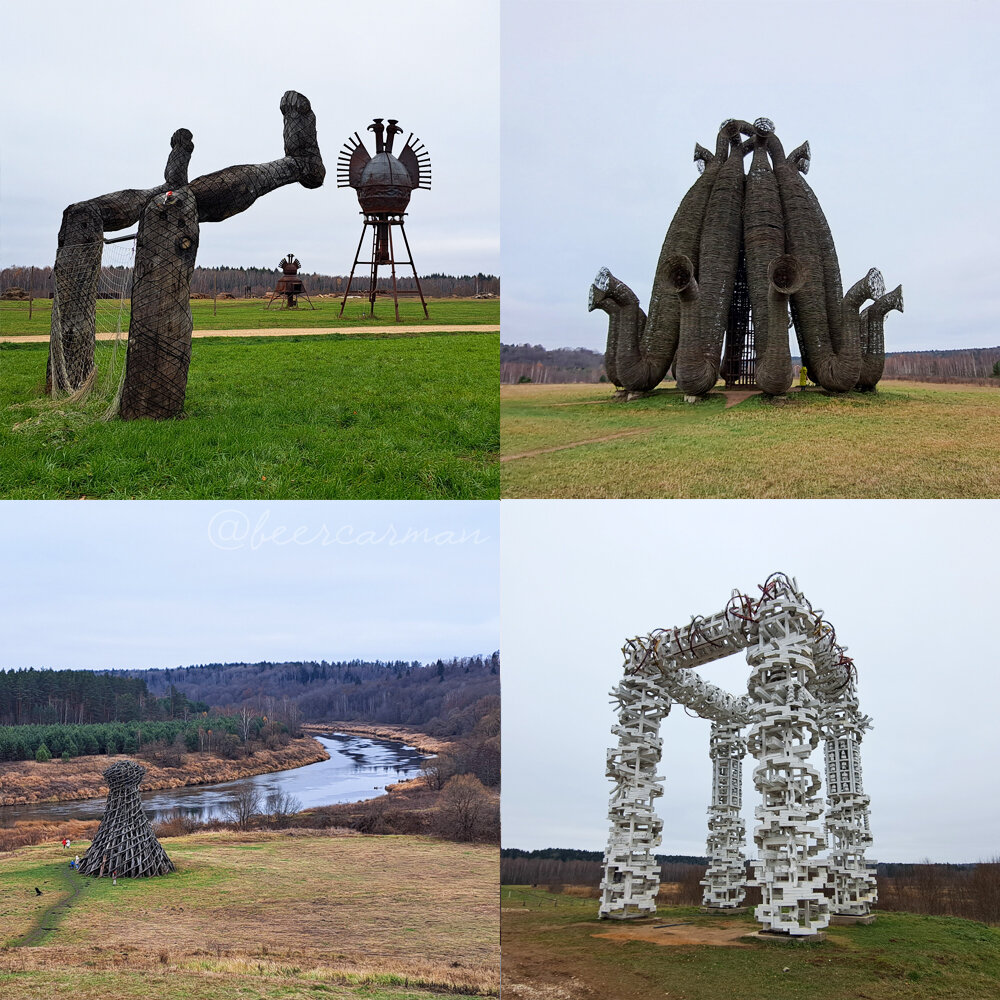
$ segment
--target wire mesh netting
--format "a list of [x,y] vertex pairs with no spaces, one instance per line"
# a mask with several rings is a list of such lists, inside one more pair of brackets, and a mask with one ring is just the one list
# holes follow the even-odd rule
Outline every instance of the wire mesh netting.
[[[64,247],[62,271],[51,305],[53,328],[62,324],[59,285],[73,288],[84,295],[88,308],[86,313],[76,304],[74,321],[79,331],[85,318],[86,335],[93,345],[85,370],[70,376],[74,361],[65,355],[62,338],[50,338],[47,380],[50,395],[27,405],[39,411],[37,416],[14,425],[17,430],[44,423],[51,414],[88,423],[112,419],[117,413],[125,372],[126,342],[131,312],[131,297],[135,256],[135,236],[99,244],[68,245]],[[76,381],[76,389],[59,388]],[[100,260],[95,270],[94,263],[99,250]]]

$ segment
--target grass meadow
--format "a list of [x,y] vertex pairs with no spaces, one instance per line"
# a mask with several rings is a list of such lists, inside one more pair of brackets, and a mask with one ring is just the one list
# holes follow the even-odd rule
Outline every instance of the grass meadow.
[[501,891],[504,989],[514,998],[556,997],[572,1000],[601,996],[625,1000],[647,1000],[652,996],[681,1000],[759,1000],[763,997],[780,997],[784,1000],[899,1000],[979,1000],[1000,995],[1000,928],[957,918],[879,911],[876,922],[868,926],[835,926],[828,928],[825,940],[813,942],[747,938],[759,928],[751,913],[740,916],[702,915],[696,906],[659,906],[655,918],[626,922],[596,920],[597,900],[505,885]]
[[[48,344],[0,343],[0,497],[13,499],[107,498],[182,499],[238,498],[242,499],[423,498],[486,499],[499,497],[498,373],[499,335],[492,333],[395,335],[369,334],[194,339],[184,419],[168,421],[99,421],[96,408],[55,406],[43,399]],[[109,365],[111,345],[98,346],[99,364]]]
[[57,845],[23,849],[0,858],[4,891],[0,905],[0,996],[14,998],[72,996],[78,1000],[136,1000],[153,996],[168,1000],[242,1000],[246,998],[368,998],[372,1000],[418,1000],[456,995],[499,996],[498,849],[415,837],[367,837],[351,833],[235,833],[227,831],[163,839],[163,846],[179,870],[164,877],[143,880],[82,878],[68,869],[66,853]]
[[505,385],[501,387],[502,489],[503,497],[632,498],[975,498],[1000,497],[1000,387],[887,382],[876,393],[830,396],[817,389],[792,393],[784,406],[769,405],[758,395],[729,408],[719,390],[697,405],[686,404],[677,389],[663,389],[646,398],[626,403],[614,401],[610,385]]
[[[304,329],[365,326],[379,328],[391,325],[396,321],[391,298],[387,300],[379,296],[375,318],[367,317],[368,299],[350,298],[346,304],[343,317],[339,317],[340,299],[328,298],[314,299],[315,310],[302,297],[298,310],[280,309],[281,301],[277,299],[268,310],[264,300],[220,299],[215,304],[209,299],[192,299],[191,304],[194,330]],[[400,301],[400,321],[407,325],[495,325],[500,323],[500,300],[454,299],[428,299],[429,319],[425,319],[419,297]],[[26,301],[0,301],[0,336],[48,335],[51,321],[51,299],[35,299],[30,310]],[[129,304],[126,300],[121,327],[127,331],[130,315]]]

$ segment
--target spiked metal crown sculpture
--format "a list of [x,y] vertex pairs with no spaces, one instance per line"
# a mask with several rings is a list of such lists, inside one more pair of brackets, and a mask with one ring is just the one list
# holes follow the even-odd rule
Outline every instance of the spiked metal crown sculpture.
[[93,841],[81,859],[79,869],[82,874],[99,877],[115,876],[133,878],[162,875],[174,870],[174,866],[159,843],[143,810],[138,788],[146,769],[133,760],[121,760],[111,765],[103,772],[109,786],[105,812]]
[[398,226],[409,258],[397,262],[411,266],[426,317],[427,309],[406,235],[403,220],[413,190],[419,188],[429,190],[431,185],[430,157],[422,144],[411,132],[397,158],[392,152],[395,136],[402,133],[396,119],[389,119],[385,126],[382,118],[375,118],[367,130],[374,133],[376,154],[371,156],[356,131],[343,146],[338,161],[338,187],[353,187],[356,191],[365,220],[340,312],[342,316],[361,254],[368,226],[372,231],[368,294],[370,314],[374,315],[379,265],[390,265],[396,321],[399,322],[395,253],[392,229]]
[[305,296],[311,308],[315,309],[307,293],[303,281],[297,274],[302,263],[290,252],[279,263],[282,274],[270,296],[266,308],[269,309],[273,301],[278,298],[285,297],[286,301],[283,307],[288,309],[297,308],[297,298],[299,294]]
[[[602,309],[609,317],[605,367],[610,381],[629,394],[655,389],[672,365],[678,387],[690,402],[710,391],[721,373],[728,384],[755,384],[771,397],[786,393],[793,379],[788,333],[790,308],[803,363],[811,379],[831,392],[873,391],[884,366],[883,320],[888,310],[904,311],[901,286],[886,294],[881,273],[874,267],[844,294],[833,238],[817,197],[804,179],[811,159],[808,142],[786,155],[769,119],[759,118],[753,124],[729,119],[720,126],[714,154],[699,144],[694,148],[700,176],[684,197],[668,229],[656,269],[647,317],[633,291],[602,267],[590,289],[589,310]],[[753,153],[749,171],[744,173],[744,156]],[[860,308],[868,298],[874,301],[861,313]]]
[[[625,644],[625,677],[612,694],[618,706],[617,746],[607,752],[607,775],[616,783],[609,803],[610,835],[604,862],[600,917],[624,919],[655,913],[660,870],[654,854],[663,824],[654,811],[654,800],[664,792],[657,771],[663,747],[658,728],[675,702],[711,721],[710,755],[713,767],[704,904],[709,911],[738,909],[745,896],[744,826],[741,816],[742,759],[748,749],[757,760],[753,781],[761,797],[754,836],[759,852],[752,884],[761,887],[762,901],[754,913],[764,930],[796,936],[813,935],[832,922],[871,922],[870,907],[876,900],[875,880],[864,857],[870,841],[868,797],[862,787],[860,743],[871,721],[859,711],[853,663],[820,612],[813,609],[793,579],[776,572],[763,584],[758,600],[735,591],[724,609],[708,617],[696,616],[686,627],[658,630]],[[751,670],[747,694],[737,697],[703,680],[693,669],[745,649]],[[824,813],[818,795],[820,776],[808,757],[824,739],[827,786],[825,836],[816,823]],[[824,845],[831,848],[827,860],[817,858]]]

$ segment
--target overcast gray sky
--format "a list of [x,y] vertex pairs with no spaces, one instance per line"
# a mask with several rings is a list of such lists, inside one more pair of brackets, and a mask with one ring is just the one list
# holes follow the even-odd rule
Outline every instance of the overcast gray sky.
[[[977,861],[1000,857],[1000,783],[995,758],[1000,676],[997,659],[997,570],[992,557],[1000,508],[998,501],[503,501],[502,577],[504,754],[503,844],[528,850],[559,846],[603,851],[608,831],[605,757],[616,717],[608,693],[621,679],[624,640],[663,627],[685,625],[694,614],[710,614],[724,607],[734,586],[752,594],[775,569],[793,575],[815,608],[822,608],[858,667],[861,708],[875,723],[861,746],[865,788],[872,798],[873,858],[888,861]],[[657,806],[664,821],[662,852],[704,855],[712,774],[708,754],[709,724],[675,706],[663,725],[665,794]],[[745,693],[749,667],[741,654],[700,669],[703,676],[736,694]],[[751,852],[754,805],[752,760],[744,762],[744,804]]]
[[882,269],[888,289],[903,284],[906,312],[890,314],[886,324],[887,350],[994,346],[999,343],[1000,286],[995,272],[1000,253],[1000,192],[992,181],[1000,147],[991,122],[997,106],[996,43],[1000,6],[983,0],[844,0],[804,3],[799,0],[664,0],[660,2],[567,0],[506,0],[502,18],[504,342],[605,350],[607,316],[586,311],[587,289],[601,265],[629,284],[646,306],[664,233],[683,195],[698,176],[692,158],[695,141],[714,149],[716,130],[723,119],[770,117],[788,152],[808,138],[813,156],[808,178],[828,218],[838,251],[845,289],[874,265]]
[[280,98],[290,88],[306,94],[316,112],[320,145],[329,174],[318,191],[290,185],[262,198],[243,214],[201,229],[199,264],[273,267],[291,249],[309,272],[348,273],[360,235],[361,219],[355,191],[336,187],[336,154],[355,130],[373,152],[372,135],[364,130],[374,116],[393,117],[423,141],[432,160],[433,190],[414,192],[406,227],[419,273],[499,273],[499,37],[497,0],[380,0],[377,4],[301,0],[285,4],[267,0],[182,0],[166,5],[107,0],[91,6],[70,0],[39,0],[29,4],[6,5],[4,15],[6,96],[0,113],[3,141],[0,163],[0,266],[52,263],[62,211],[68,204],[126,187],[151,187],[161,182],[171,134],[181,126],[194,132],[191,178],[234,164],[270,161],[283,155]]
[[0,667],[104,668],[109,667],[165,667],[210,662],[371,658],[417,660],[487,653],[499,648],[498,571],[498,510],[495,502],[262,502],[130,501],[93,503],[8,501],[0,505]]

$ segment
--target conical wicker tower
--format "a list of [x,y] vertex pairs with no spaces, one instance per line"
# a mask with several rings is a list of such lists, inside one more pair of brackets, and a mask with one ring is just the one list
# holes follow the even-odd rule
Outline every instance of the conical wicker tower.
[[138,788],[146,770],[134,760],[116,761],[103,772],[109,788],[105,812],[95,838],[81,860],[79,868],[81,874],[98,877],[118,876],[132,878],[162,875],[174,870],[174,866],[159,843],[143,810]]

